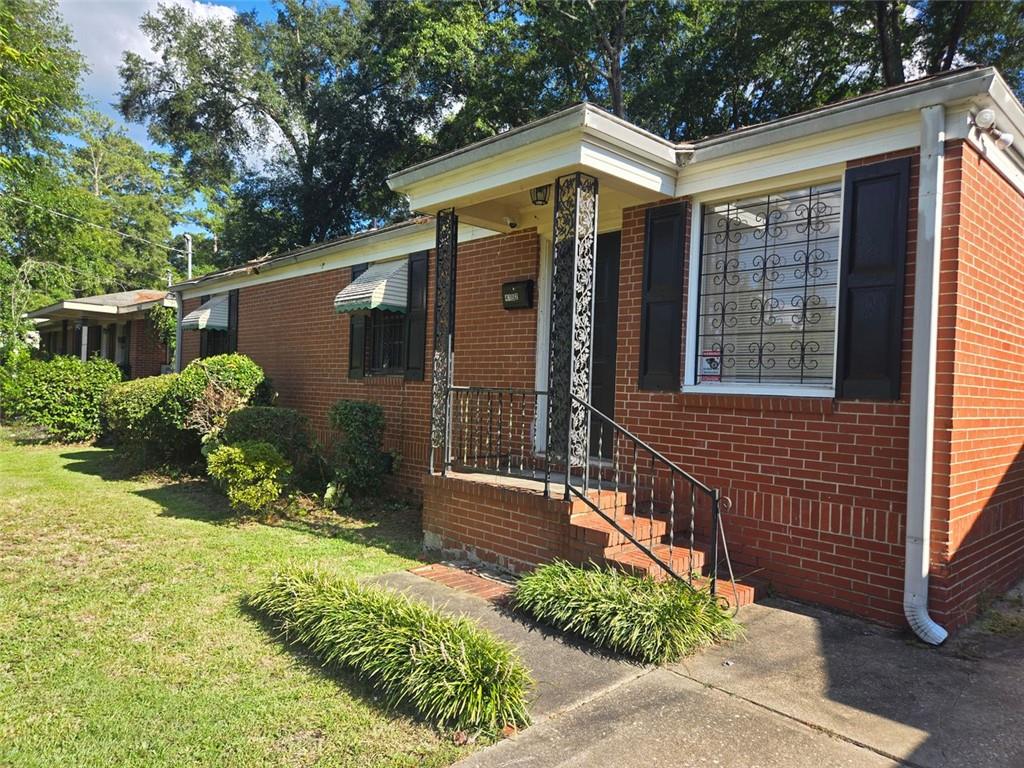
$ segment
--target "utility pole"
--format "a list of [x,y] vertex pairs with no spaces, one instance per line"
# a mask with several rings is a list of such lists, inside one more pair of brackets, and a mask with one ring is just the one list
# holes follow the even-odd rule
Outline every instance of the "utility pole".
[[192,253],[193,255],[192,246],[192,235],[187,233],[184,236],[186,244],[187,264],[187,279],[192,279]]

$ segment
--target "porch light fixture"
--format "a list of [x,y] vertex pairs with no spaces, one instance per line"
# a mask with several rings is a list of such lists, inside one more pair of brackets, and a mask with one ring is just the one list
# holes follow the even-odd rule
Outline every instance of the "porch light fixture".
[[549,200],[550,190],[551,189],[550,184],[533,188],[530,191],[530,197],[531,201],[534,205],[543,206],[547,204]]
[[992,138],[996,147],[1000,150],[1005,150],[1012,145],[1015,137],[1011,133],[999,130],[995,125],[995,111],[989,108],[986,108],[979,111],[972,117],[972,121],[975,127],[981,131],[989,134]]

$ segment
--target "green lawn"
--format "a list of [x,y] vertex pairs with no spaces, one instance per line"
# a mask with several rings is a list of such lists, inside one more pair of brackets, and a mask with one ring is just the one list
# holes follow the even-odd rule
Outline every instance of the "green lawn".
[[337,525],[270,525],[234,521],[221,498],[197,484],[162,482],[156,479],[117,479],[118,464],[110,452],[90,447],[15,446],[0,432],[0,766],[380,766],[447,765],[462,754],[442,734],[381,709],[366,692],[341,679],[324,674],[294,649],[285,648],[241,608],[240,598],[285,562],[317,562],[351,575],[361,576],[409,567],[416,552],[418,525],[382,512],[369,521],[342,521]]

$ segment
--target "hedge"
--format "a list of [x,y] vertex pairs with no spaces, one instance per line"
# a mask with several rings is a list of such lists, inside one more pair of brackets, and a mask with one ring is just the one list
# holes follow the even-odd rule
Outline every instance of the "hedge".
[[121,380],[121,371],[113,362],[97,357],[84,362],[72,356],[60,356],[49,360],[30,360],[19,364],[4,387],[5,409],[12,415],[43,427],[53,439],[64,442],[79,442],[93,439],[101,433],[100,409],[103,398],[108,389]]
[[446,616],[425,603],[414,601],[401,594],[306,568],[296,568],[277,574],[248,600],[251,607],[268,617],[289,640],[303,644],[325,664],[342,668],[369,684],[393,706],[406,706],[436,725],[496,733],[506,726],[520,726],[529,723],[526,694],[532,683],[524,666],[511,648],[467,618]]
[[235,445],[219,445],[207,458],[209,476],[224,483],[227,495],[234,509],[247,512],[258,513],[265,511],[281,494],[291,468],[289,463],[270,443],[254,441],[243,441]]
[[562,561],[556,561],[539,567],[516,582],[511,603],[513,607],[544,623],[587,640],[600,647],[624,654],[646,663],[661,663],[674,661],[699,649],[738,636],[740,627],[707,590],[699,590],[676,580],[657,582],[650,578],[629,575],[615,569],[581,568]]
[[166,374],[123,382],[110,387],[103,400],[102,415],[106,432],[117,445],[131,447],[140,452],[140,460],[144,463],[173,458],[194,458],[199,446],[179,426],[181,404],[173,397],[179,374]]
[[310,426],[307,417],[293,409],[280,407],[250,405],[228,414],[225,426],[220,435],[221,442],[228,444],[235,444],[248,440],[270,443],[299,470],[310,462],[314,452],[313,440],[310,435]]

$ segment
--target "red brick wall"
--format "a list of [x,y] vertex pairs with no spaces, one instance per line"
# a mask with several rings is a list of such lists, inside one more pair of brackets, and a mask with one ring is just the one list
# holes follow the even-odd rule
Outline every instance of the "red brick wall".
[[[345,398],[381,403],[386,417],[385,447],[401,454],[399,480],[403,487],[416,494],[420,494],[429,456],[429,415],[432,362],[435,261],[432,254],[429,267],[425,381],[407,381],[401,376],[368,376],[361,380],[348,379],[349,317],[333,312],[333,298],[351,279],[351,270],[347,268],[240,289],[238,351],[253,358],[271,378],[282,406],[297,408],[309,417],[321,441],[328,445],[332,438],[326,417],[331,404]],[[458,256],[455,375],[457,384],[533,387],[536,310],[501,310],[501,282],[517,279],[536,279],[538,257],[537,236],[532,230],[460,244]],[[184,332],[182,365],[198,357],[198,332]],[[198,300],[188,301],[185,313],[198,306]]]
[[[893,624],[902,622],[903,550],[909,415],[910,344],[916,219],[917,160],[912,150],[913,162],[905,298],[905,328],[900,401],[894,402],[835,401],[827,399],[654,392],[639,391],[638,381],[645,206],[624,210],[620,279],[617,373],[617,415],[620,422],[709,485],[721,488],[734,504],[724,521],[732,558],[754,569],[780,592]],[[689,236],[687,232],[685,273],[689,274]],[[877,162],[888,157],[876,157],[862,162]]]
[[942,324],[956,332],[946,335],[940,371],[938,425],[948,442],[940,467],[937,454],[936,478],[948,476],[948,497],[935,507],[935,531],[941,561],[934,570],[933,597],[937,617],[953,627],[963,624],[976,613],[980,596],[1005,590],[1024,573],[1024,341],[1019,327],[1024,313],[1024,253],[1020,240],[1024,227],[1024,198],[971,145],[959,144],[947,152],[944,244],[952,259],[943,274]]
[[455,360],[453,376],[455,385],[527,388],[534,388],[537,309],[505,310],[502,305],[501,285],[506,282],[529,279],[536,282],[539,264],[539,242],[535,229],[529,229],[507,235],[482,239],[459,245],[457,261]]
[[161,367],[167,363],[167,348],[156,338],[146,318],[131,321],[128,363],[132,378],[140,378],[149,376],[160,375]]
[[541,493],[516,490],[473,480],[436,476],[425,476],[423,520],[425,543],[429,548],[493,564],[512,571],[527,570],[535,564],[566,556],[569,542],[569,508],[566,502],[543,497]]
[[[200,351],[200,332],[192,330],[183,330],[181,336],[181,348],[180,363],[182,369],[195,359],[198,359]],[[183,300],[183,317],[200,306],[200,298]]]

